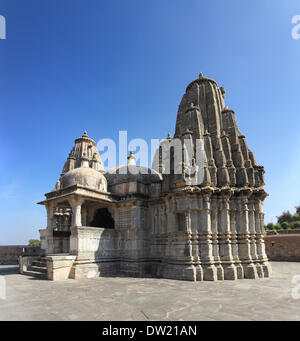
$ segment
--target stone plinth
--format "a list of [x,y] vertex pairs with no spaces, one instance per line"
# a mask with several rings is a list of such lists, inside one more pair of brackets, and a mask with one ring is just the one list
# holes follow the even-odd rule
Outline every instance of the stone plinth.
[[70,274],[71,268],[75,260],[76,256],[70,255],[56,255],[52,256],[48,255],[46,258],[47,269],[47,273],[48,279],[53,280],[65,280],[69,278]]

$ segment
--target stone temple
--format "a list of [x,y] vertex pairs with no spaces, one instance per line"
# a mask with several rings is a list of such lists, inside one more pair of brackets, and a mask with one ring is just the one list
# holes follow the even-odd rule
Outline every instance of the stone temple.
[[[136,165],[133,153],[128,156],[128,164],[106,171],[94,141],[85,133],[77,139],[63,167],[62,173],[53,190],[45,195],[46,199],[38,204],[45,205],[47,212],[47,228],[40,230],[41,252],[40,257],[20,257],[20,273],[39,276],[54,280],[70,278],[76,279],[103,276],[124,276],[151,277],[197,281],[269,277],[272,271],[265,252],[263,202],[267,194],[264,190],[264,167],[257,165],[253,152],[248,149],[245,137],[238,128],[234,111],[224,104],[225,92],[224,87],[219,87],[215,81],[200,74],[198,78],[189,84],[179,106],[174,136],[169,135],[160,145],[153,160],[152,169]],[[197,158],[197,141],[202,141],[202,164],[193,168]],[[178,148],[187,156],[179,162],[174,155]],[[179,147],[173,141],[188,141],[191,147],[188,153],[184,143]],[[169,157],[165,156],[166,146],[169,146]],[[163,172],[168,165],[171,171]],[[179,169],[183,172],[174,172]]]

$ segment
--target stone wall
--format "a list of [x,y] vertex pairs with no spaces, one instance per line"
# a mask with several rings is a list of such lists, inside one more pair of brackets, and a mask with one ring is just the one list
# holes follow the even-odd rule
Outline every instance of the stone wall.
[[264,237],[267,255],[270,261],[300,261],[300,234],[279,234],[277,235],[268,235]]
[[269,231],[266,232],[268,236],[269,235],[275,235],[279,234],[279,235],[283,234],[287,235],[285,234],[300,234],[300,229],[287,229],[287,230]]
[[143,229],[135,228],[119,230],[82,226],[73,226],[71,230],[70,251],[71,255],[76,256],[76,260],[73,262],[70,277],[75,279],[87,277],[122,275],[141,277],[152,274],[152,270],[153,262],[149,260],[149,237]]
[[23,252],[24,245],[9,245],[7,246],[0,246],[0,263],[1,265],[6,264],[18,264],[18,260],[19,256],[21,256]]
[[18,264],[19,256],[23,255],[30,256],[38,256],[39,254],[39,247],[31,247],[24,245],[9,245],[7,246],[0,246],[0,265],[11,265]]

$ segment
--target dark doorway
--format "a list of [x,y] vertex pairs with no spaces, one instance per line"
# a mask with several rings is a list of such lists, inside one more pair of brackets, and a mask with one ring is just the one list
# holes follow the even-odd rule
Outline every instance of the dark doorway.
[[91,222],[91,226],[94,227],[109,228],[113,229],[115,226],[114,221],[110,213],[107,208],[99,208],[101,209],[97,209],[93,221]]

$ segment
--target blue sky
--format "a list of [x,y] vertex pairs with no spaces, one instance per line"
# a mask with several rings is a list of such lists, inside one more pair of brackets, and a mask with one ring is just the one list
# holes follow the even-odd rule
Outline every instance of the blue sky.
[[265,201],[266,223],[286,209],[294,210],[294,206],[300,204],[300,133],[300,40],[291,39],[292,17],[300,14],[300,2],[296,0],[256,0],[250,1],[224,0],[110,0],[0,0],[0,14],[6,17],[7,40],[0,40],[0,101],[1,105],[0,166],[0,244],[26,244],[29,238],[38,238],[38,229],[46,227],[46,209],[36,204],[54,185],[75,139],[86,129],[89,135],[96,140],[103,138],[117,139],[119,130],[128,130],[128,138],[164,138],[170,130],[173,135],[178,106],[187,84],[202,72],[226,88],[226,104],[235,110],[240,130],[246,136],[249,148],[254,151],[258,163],[265,166],[268,197]]

